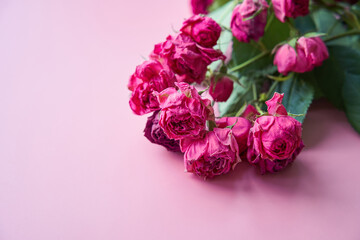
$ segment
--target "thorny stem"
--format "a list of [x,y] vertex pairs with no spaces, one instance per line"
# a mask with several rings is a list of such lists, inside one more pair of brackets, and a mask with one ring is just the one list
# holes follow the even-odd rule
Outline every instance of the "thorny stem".
[[264,32],[266,32],[271,24],[275,16],[273,12],[272,12],[267,23],[265,27]]
[[246,67],[256,61],[269,54],[269,51],[265,51],[252,58],[230,69],[229,69],[228,73],[229,73],[240,70],[241,69]]
[[351,30],[346,32],[333,36],[329,37],[324,39],[324,42],[332,41],[343,37],[354,35],[360,35],[360,30]]
[[257,92],[255,83],[252,84],[253,98],[255,102],[257,99]]

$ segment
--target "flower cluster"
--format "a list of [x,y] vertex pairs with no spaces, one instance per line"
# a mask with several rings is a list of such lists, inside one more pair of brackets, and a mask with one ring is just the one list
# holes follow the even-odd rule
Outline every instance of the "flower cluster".
[[[228,9],[225,13],[212,15],[223,15],[222,19],[228,18],[227,25],[223,26],[225,21],[219,20],[222,25],[205,15],[216,6],[227,3],[210,0],[190,0],[194,15],[184,21],[181,28],[174,34],[169,36],[162,42],[156,44],[149,55],[149,59],[137,66],[128,83],[128,88],[131,92],[129,104],[134,113],[138,115],[150,114],[144,130],[145,137],[151,142],[162,146],[170,151],[183,153],[185,170],[203,178],[211,178],[228,173],[233,169],[246,163],[257,168],[261,174],[278,172],[291,165],[304,147],[302,136],[302,121],[316,90],[312,82],[300,78],[309,74],[302,74],[322,65],[329,57],[329,52],[318,29],[310,32],[299,31],[294,18],[311,14],[310,0],[256,0],[230,1],[224,9]],[[345,11],[349,11],[349,4],[343,2],[338,7],[344,7]],[[331,38],[335,40],[348,34],[342,33]],[[279,91],[290,92],[283,104],[284,94]],[[226,55],[221,51],[223,44],[227,45]],[[348,35],[353,35],[358,32],[352,30]],[[213,108],[220,104],[219,112]],[[303,95],[299,89],[309,92]],[[229,41],[230,31],[233,37]],[[292,81],[289,85],[283,81]],[[279,28],[282,33],[277,36]]]
[[[213,49],[221,33],[221,27],[211,18],[196,15],[184,22],[179,34],[167,38],[165,42],[156,45],[148,60],[137,67],[135,72],[130,78],[128,87],[132,92],[130,100],[130,106],[134,113],[142,115],[153,111],[153,115],[149,117],[144,130],[145,136],[153,143],[161,145],[171,151],[180,151],[184,153],[184,163],[186,171],[205,178],[210,178],[227,173],[243,160],[248,160],[251,164],[259,165],[262,173],[279,171],[283,167],[292,162],[303,146],[301,140],[301,124],[288,115],[281,102],[283,96],[276,93],[268,103],[268,116],[261,116],[255,108],[249,105],[242,116],[215,118],[214,111],[210,100],[202,97],[194,86],[188,83],[200,83],[204,81],[208,65],[214,61],[224,59],[224,55],[218,50]],[[215,101],[226,101],[233,89],[233,81],[226,77],[211,76],[210,81],[209,92]],[[266,154],[265,149],[269,149],[272,155]],[[271,122],[264,128],[266,121]]]
[[[195,15],[185,21],[178,34],[174,36],[168,36],[166,41],[155,45],[154,49],[150,55],[150,60],[144,62],[136,68],[135,72],[130,78],[128,87],[132,92],[129,103],[131,108],[135,114],[141,115],[153,112],[153,115],[149,117],[144,130],[145,137],[153,143],[161,145],[170,151],[183,152],[186,171],[205,178],[210,178],[227,173],[243,160],[248,160],[251,164],[259,165],[262,173],[279,171],[283,167],[292,162],[303,146],[301,140],[301,124],[291,117],[287,116],[287,112],[281,103],[282,95],[276,94],[268,103],[268,116],[260,116],[259,112],[250,104],[244,112],[242,116],[215,118],[214,111],[210,100],[202,97],[197,90],[191,83],[201,83],[205,80],[208,66],[212,62],[226,59],[221,51],[213,49],[221,33],[221,27],[211,18]],[[233,87],[233,81],[225,76],[212,75],[209,79],[209,93],[215,101],[226,101],[232,93]],[[267,7],[264,1],[251,6],[254,7],[262,4]]]

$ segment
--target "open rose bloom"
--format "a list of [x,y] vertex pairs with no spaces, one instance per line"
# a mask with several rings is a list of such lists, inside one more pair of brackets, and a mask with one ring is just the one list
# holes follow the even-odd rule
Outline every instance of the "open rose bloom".
[[193,40],[200,45],[204,47],[211,47],[215,46],[219,38],[221,33],[221,29],[220,25],[210,18],[198,15],[195,15],[185,21],[184,22],[182,27],[180,31],[187,34],[192,37]]
[[250,130],[248,141],[248,149],[247,158],[250,163],[259,167],[262,174],[266,172],[276,172],[280,171],[294,161],[296,157],[301,151],[304,146],[301,136],[302,128],[302,124],[292,117],[288,116],[286,111],[282,104],[283,95],[275,93],[272,99],[266,102],[270,116],[262,116],[256,119],[253,126]]
[[148,117],[148,118],[144,131],[144,136],[151,142],[162,146],[166,148],[167,150],[175,152],[180,152],[179,140],[170,139],[165,133],[159,124],[159,120],[160,116],[159,111],[155,111],[152,116]]
[[179,82],[183,82],[194,83],[192,82],[201,83],[205,78],[208,65],[217,60],[224,60],[225,56],[219,51],[212,48],[200,46],[189,34],[181,33],[175,36],[168,36],[165,42],[155,45],[154,49],[150,56],[152,58],[162,63],[174,72]]
[[145,61],[145,62],[137,67],[135,73],[131,77],[128,84],[128,89],[132,91],[131,97],[129,103],[131,108],[135,114],[142,115],[159,109],[159,103],[155,95],[153,95],[153,91],[161,91],[169,87],[175,86],[174,84],[176,80],[174,73],[170,70],[164,68],[159,62],[154,60]]
[[214,120],[214,115],[210,100],[206,99],[202,99],[194,87],[189,85],[186,83],[178,83],[179,91],[174,88],[168,88],[157,94],[158,99],[160,103],[161,111],[159,123],[162,128],[169,138],[178,140],[185,138],[199,138],[201,133],[206,127],[206,120]]
[[[266,25],[267,19],[267,11],[268,5],[265,0],[244,0],[243,2],[235,7],[232,14],[231,23],[231,29],[234,36],[241,42],[248,42],[252,39],[256,41],[264,35],[264,29]],[[259,10],[261,12],[257,15],[256,15]]]
[[226,129],[214,128],[213,131],[207,132],[201,139],[185,139],[181,140],[181,148],[184,153],[184,162],[186,171],[189,172],[194,173],[199,176],[206,178],[212,178],[215,176],[222,175],[227,173],[237,165],[240,161],[237,142],[230,129]]
[[286,18],[295,18],[299,16],[306,16],[309,12],[309,0],[272,0],[275,15],[281,22],[285,22]]

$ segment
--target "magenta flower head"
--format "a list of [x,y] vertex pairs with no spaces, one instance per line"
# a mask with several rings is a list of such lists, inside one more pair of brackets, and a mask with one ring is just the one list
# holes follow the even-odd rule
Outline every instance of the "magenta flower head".
[[305,72],[310,71],[313,69],[311,65],[306,58],[305,55],[304,51],[301,49],[297,49],[297,51],[291,46],[288,44],[284,44],[277,49],[274,59],[274,60],[273,64],[277,66],[278,70],[281,74],[286,75],[290,72],[304,73]]
[[177,74],[177,80],[180,82],[186,82],[190,83],[194,82],[201,83],[205,78],[208,65],[214,61],[219,60],[224,60],[225,58],[221,51],[210,48],[206,48],[199,45],[188,35],[183,33],[181,33],[174,37],[169,35],[165,42],[156,45],[150,56],[150,58],[158,60],[168,67]]
[[306,16],[309,12],[309,0],[272,0],[275,15],[281,22],[285,22],[286,18],[286,17],[295,18],[299,16]]
[[232,169],[240,162],[237,143],[230,129],[226,128],[214,128],[213,131],[206,132],[202,138],[196,139],[187,138],[180,141],[181,149],[184,153],[184,163],[186,171],[193,173],[201,177],[210,178],[228,173]]
[[266,102],[269,110],[269,114],[273,113],[275,115],[262,116],[256,119],[253,126],[250,130],[248,141],[248,147],[247,158],[250,163],[259,167],[262,174],[269,172],[276,172],[280,171],[294,161],[297,155],[300,153],[304,146],[301,136],[302,126],[297,120],[287,115],[287,113],[281,105],[283,95],[275,93],[273,98]]
[[132,91],[131,97],[129,102],[130,106],[134,113],[138,115],[142,115],[159,109],[159,103],[157,99],[153,94],[154,90],[158,92],[163,90],[169,87],[175,86],[174,84],[176,80],[175,76],[173,72],[169,70],[164,68],[158,61],[151,60],[147,61],[136,67],[136,71],[130,78],[128,85],[128,89]]
[[[231,25],[230,25],[233,35],[241,42],[248,42],[252,39],[256,41],[264,35],[264,29],[266,25],[267,19],[267,11],[268,5],[265,0],[244,0],[243,3],[236,6],[233,11],[231,19]],[[261,11],[259,14],[256,12]]]
[[318,37],[307,38],[305,37],[300,37],[296,43],[296,50],[288,44],[284,44],[277,49],[274,59],[274,65],[277,65],[279,72],[285,75],[289,72],[293,72],[302,73],[310,71],[316,66],[320,66],[324,60],[329,57],[328,51],[323,41]]
[[222,77],[216,80],[216,77],[212,77],[211,79],[211,83],[209,88],[209,92],[213,99],[217,102],[225,102],[230,96],[233,90],[233,81],[227,77]]
[[166,148],[167,150],[175,152],[180,152],[179,140],[169,139],[162,129],[159,124],[159,119],[160,115],[159,111],[155,111],[152,116],[148,117],[148,118],[145,129],[144,130],[144,136],[151,142],[162,146]]
[[207,10],[209,6],[213,3],[213,0],[191,0],[191,2],[190,2],[193,14],[207,14],[208,12]]
[[249,131],[252,126],[251,122],[247,119],[242,117],[223,117],[221,118],[216,120],[216,124],[218,128],[225,128],[231,126],[232,126],[232,133],[236,140],[238,145],[239,150],[239,154],[241,154],[245,151],[247,150],[247,141],[249,133]]
[[165,133],[169,138],[178,140],[185,138],[198,138],[203,130],[205,130],[207,120],[211,120],[214,121],[214,114],[210,99],[202,99],[195,88],[186,83],[176,83],[180,90],[179,92],[174,88],[168,88],[157,94],[158,99],[160,103],[161,111],[159,123]]
[[288,115],[287,111],[283,105],[282,102],[284,95],[284,93],[280,94],[276,92],[275,92],[272,98],[269,100],[265,102],[267,106],[269,114],[274,116],[283,115],[285,116]]
[[314,37],[308,38],[304,37],[300,37],[297,42],[297,49],[302,49],[309,64],[313,66],[318,66],[322,65],[322,62],[328,58],[329,54],[326,46],[322,40],[318,37]]
[[210,48],[216,45],[221,33],[221,28],[219,24],[212,19],[211,18],[198,15],[195,15],[184,21],[182,28],[181,27],[180,31],[191,36],[194,41],[200,45],[204,47],[208,47]]

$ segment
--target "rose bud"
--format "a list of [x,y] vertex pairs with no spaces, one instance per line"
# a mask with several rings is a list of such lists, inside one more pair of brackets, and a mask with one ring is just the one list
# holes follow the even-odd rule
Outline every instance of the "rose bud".
[[262,174],[266,172],[276,172],[280,171],[295,160],[296,156],[300,153],[304,146],[301,138],[302,126],[297,120],[287,115],[286,110],[284,113],[284,108],[281,103],[283,95],[275,93],[272,99],[266,102],[270,114],[274,115],[262,116],[256,119],[253,126],[250,130],[248,141],[248,149],[247,156],[249,163],[250,163],[259,167]]
[[248,105],[247,106],[244,111],[240,116],[240,117],[245,118],[251,121],[255,121],[256,117],[261,114],[256,110],[256,108],[255,107],[250,104]]
[[211,79],[211,83],[209,89],[209,93],[214,100],[214,101],[219,102],[225,102],[230,96],[233,90],[233,81],[227,77],[222,77],[218,79],[215,77],[212,77]]
[[173,71],[177,74],[177,80],[180,82],[186,82],[190,83],[194,82],[201,83],[205,78],[206,73],[208,65],[214,61],[219,60],[224,60],[225,56],[221,52],[221,51],[210,48],[201,47],[200,45],[196,44],[192,38],[186,34],[181,33],[174,37],[169,35],[165,42],[156,45],[153,51],[150,56],[150,58],[155,59],[161,62],[169,67]]
[[328,51],[323,41],[318,37],[307,38],[305,37],[300,37],[296,43],[296,50],[288,44],[285,44],[278,48],[274,58],[274,65],[277,65],[279,72],[285,75],[289,72],[296,72],[301,73],[311,71],[316,66],[320,66],[324,60],[329,57]]
[[284,116],[288,115],[287,111],[283,105],[282,102],[284,95],[284,93],[280,94],[276,92],[275,92],[272,98],[269,100],[265,102],[267,106],[269,115],[278,116],[284,115]]
[[195,138],[200,137],[200,133],[205,129],[207,120],[211,120],[214,121],[214,114],[210,99],[202,99],[195,88],[186,83],[176,83],[180,90],[180,93],[174,88],[168,88],[157,94],[158,99],[160,103],[161,111],[159,123],[162,128],[168,137],[172,139]]
[[[233,35],[241,42],[248,42],[252,39],[256,41],[264,35],[264,29],[266,25],[267,21],[267,11],[268,5],[265,0],[244,0],[243,2],[235,7],[232,14],[231,21],[231,25],[230,25]],[[258,15],[258,11],[262,11],[259,13]]]
[[140,65],[136,67],[136,71],[130,78],[128,85],[128,89],[132,91],[131,97],[129,103],[131,108],[135,114],[142,115],[159,109],[159,103],[157,99],[153,94],[154,90],[158,92],[163,90],[169,87],[175,86],[174,84],[176,80],[173,72],[164,68],[159,62],[154,60],[149,60],[151,61],[146,61]]
[[274,12],[276,17],[282,22],[285,22],[286,18],[286,17],[295,18],[299,16],[306,16],[309,12],[309,0],[272,0]]
[[304,73],[305,72],[310,71],[314,68],[313,67],[305,56],[305,54],[303,50],[297,48],[297,51],[291,46],[288,44],[284,44],[277,49],[274,59],[273,64],[277,66],[278,70],[281,74],[286,75],[290,72]]
[[218,128],[225,128],[231,126],[232,133],[236,140],[238,145],[239,150],[239,154],[242,154],[247,148],[247,141],[249,133],[249,131],[252,126],[251,122],[247,119],[242,117],[223,117],[221,118],[216,120],[216,124]]
[[213,0],[191,0],[191,6],[193,14],[207,14],[208,12],[207,10],[209,6],[213,3]]
[[304,37],[300,37],[297,42],[297,49],[302,49],[304,52],[305,56],[310,64],[314,66],[318,66],[322,65],[322,62],[328,58],[329,54],[326,46],[322,40],[318,37],[314,37],[308,38]]
[[230,129],[226,128],[214,128],[213,131],[207,132],[201,139],[192,139],[188,138],[180,141],[181,150],[184,152],[184,163],[186,171],[193,173],[205,179],[210,178],[228,173],[232,169],[240,162],[237,143]]
[[213,47],[217,42],[220,36],[221,32],[221,28],[219,24],[212,19],[211,18],[197,15],[195,15],[184,21],[182,28],[181,27],[180,31],[191,36],[194,41],[200,45],[204,47]]
[[175,152],[180,152],[179,140],[169,139],[162,129],[159,124],[159,111],[155,111],[152,116],[148,117],[148,118],[145,129],[144,130],[144,136],[152,143],[164,146],[167,150]]

